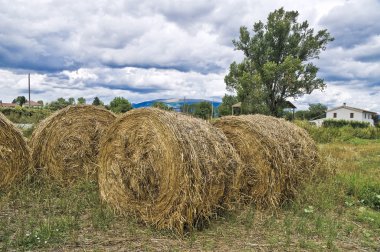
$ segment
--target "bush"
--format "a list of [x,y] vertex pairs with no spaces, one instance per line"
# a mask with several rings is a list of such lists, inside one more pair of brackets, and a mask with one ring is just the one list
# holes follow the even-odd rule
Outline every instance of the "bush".
[[327,119],[329,120],[324,120],[322,125],[324,126],[322,127],[339,127],[350,126],[353,128],[365,128],[370,127],[370,124],[367,122],[352,121],[346,120],[341,120]]
[[315,141],[319,143],[342,142],[348,141],[356,138],[363,139],[380,139],[380,128],[370,127],[363,128],[357,127],[355,128],[351,126],[335,127],[319,127],[312,125],[307,121],[295,121],[294,123],[300,127],[304,128],[311,136]]
[[46,109],[36,108],[29,108],[17,107],[15,108],[0,108],[0,113],[3,113],[8,119],[14,123],[27,124],[34,124],[39,122],[44,119],[51,114],[51,111]]

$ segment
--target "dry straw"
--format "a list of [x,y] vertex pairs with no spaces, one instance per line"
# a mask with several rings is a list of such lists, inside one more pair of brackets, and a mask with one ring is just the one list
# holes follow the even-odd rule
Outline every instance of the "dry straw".
[[0,112],[0,189],[4,189],[22,177],[28,171],[29,165],[29,150],[25,141],[20,131],[14,127],[12,123]]
[[51,177],[57,180],[71,182],[79,178],[84,179],[89,179],[96,178],[97,168],[97,157],[99,149],[99,139],[105,128],[115,120],[116,116],[112,113],[102,108],[91,106],[80,105],[76,106],[70,106],[56,112],[41,122],[33,133],[29,142],[32,153],[32,163],[34,168],[42,174],[46,173]]
[[217,208],[227,203],[233,194],[232,180],[240,164],[240,159],[222,132],[206,122],[177,113],[154,109],[138,109],[129,112],[119,118],[115,122],[107,131],[101,145],[99,166],[99,183],[101,198],[110,204],[121,213],[138,216],[143,222],[154,225],[157,229],[172,229],[180,233],[186,230],[201,226],[207,220],[216,213]]
[[246,201],[253,202],[259,207],[277,207],[286,200],[292,198],[296,193],[301,183],[312,173],[318,162],[318,158],[317,147],[306,131],[285,120],[263,115],[246,115],[242,116],[230,116],[224,117],[214,122],[214,126],[221,129],[238,152],[245,166],[242,173],[241,180],[241,192]]

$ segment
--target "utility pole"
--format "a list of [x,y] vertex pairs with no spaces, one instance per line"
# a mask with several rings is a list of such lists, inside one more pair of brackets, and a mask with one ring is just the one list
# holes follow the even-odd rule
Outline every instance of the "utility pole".
[[183,104],[183,113],[187,113],[186,101],[186,97],[184,95]]
[[212,104],[211,102],[212,107],[211,114],[211,120],[213,117],[214,113],[214,109],[213,105],[214,99],[212,99]]
[[31,106],[31,94],[30,79],[30,73],[28,73],[28,83],[29,97],[29,101],[28,99],[29,103],[29,109]]

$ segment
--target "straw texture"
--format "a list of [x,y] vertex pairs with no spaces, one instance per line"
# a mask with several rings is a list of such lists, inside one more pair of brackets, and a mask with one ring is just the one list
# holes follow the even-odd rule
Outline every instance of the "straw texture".
[[41,122],[33,133],[29,142],[32,153],[32,165],[40,173],[46,173],[53,179],[70,182],[74,181],[78,178],[85,179],[97,179],[97,158],[99,150],[99,140],[105,128],[115,120],[116,116],[112,113],[104,109],[94,106],[78,105],[76,106],[70,106],[56,112]]
[[29,157],[30,153],[26,143],[20,131],[0,112],[0,189],[6,188],[19,179],[23,177],[28,170],[29,166]]
[[318,158],[317,147],[306,131],[285,120],[263,115],[244,115],[242,116],[230,116],[224,117],[214,122],[214,126],[222,130],[239,154],[244,165],[240,191],[242,196],[246,201],[255,203],[259,207],[276,207],[282,204],[286,200],[291,199],[296,194],[300,184],[305,178],[311,174],[318,162]]
[[100,153],[99,184],[101,198],[110,204],[119,212],[136,216],[146,223],[154,225],[157,229],[172,229],[179,233],[196,227],[200,227],[211,217],[216,214],[218,208],[226,207],[234,196],[234,179],[240,166],[240,159],[222,132],[213,127],[207,122],[177,113],[150,108],[133,110],[118,118],[115,122],[107,131],[102,141]]

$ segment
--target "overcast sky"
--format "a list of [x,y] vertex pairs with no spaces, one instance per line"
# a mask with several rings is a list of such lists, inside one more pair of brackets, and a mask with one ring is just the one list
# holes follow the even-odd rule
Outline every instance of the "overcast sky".
[[32,87],[32,100],[50,101],[62,97],[84,97],[90,102],[96,95],[108,103],[114,96],[122,96],[134,103],[159,98],[196,98],[220,100],[226,92],[224,78],[231,62],[243,59],[240,51],[234,51],[232,40],[238,37],[239,27],[243,25],[251,28],[254,22],[266,19],[268,13],[283,6],[287,10],[298,10],[300,14],[299,21],[307,20],[314,29],[328,29],[335,39],[315,64],[320,68],[319,77],[324,78],[328,88],[323,92],[316,91],[299,99],[295,103],[301,109],[307,108],[309,103],[322,103],[331,107],[341,105],[344,101],[349,105],[380,112],[380,0],[374,0],[299,0],[295,1],[235,0],[184,0],[180,1],[158,0],[154,1],[132,0],[125,1],[31,0],[0,0],[0,101],[9,102],[18,95],[27,95],[27,73],[31,71]]

